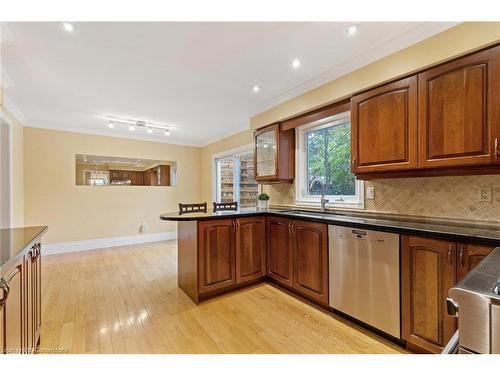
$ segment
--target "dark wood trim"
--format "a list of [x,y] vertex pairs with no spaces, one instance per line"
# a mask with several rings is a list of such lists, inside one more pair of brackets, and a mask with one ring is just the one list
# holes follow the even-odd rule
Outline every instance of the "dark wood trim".
[[284,131],[290,130],[308,124],[323,120],[334,115],[345,112],[350,110],[351,106],[350,99],[346,99],[341,101],[325,106],[301,115],[292,118],[281,122],[281,130]]
[[487,164],[489,165],[467,166],[453,167],[445,168],[421,169],[398,171],[379,172],[367,173],[357,173],[355,177],[359,180],[386,179],[391,178],[400,178],[444,176],[454,176],[477,175],[481,175],[500,174],[500,165],[496,164]]

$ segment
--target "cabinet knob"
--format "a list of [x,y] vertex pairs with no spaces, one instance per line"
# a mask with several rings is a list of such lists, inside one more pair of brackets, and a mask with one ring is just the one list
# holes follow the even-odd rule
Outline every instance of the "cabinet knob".
[[461,246],[459,249],[459,262],[461,267],[464,267],[465,266],[464,261],[464,248]]

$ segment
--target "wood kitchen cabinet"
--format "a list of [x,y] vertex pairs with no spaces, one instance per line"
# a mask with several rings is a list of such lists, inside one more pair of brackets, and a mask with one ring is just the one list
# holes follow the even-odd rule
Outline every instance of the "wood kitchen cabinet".
[[304,296],[326,304],[328,303],[328,230],[326,224],[295,220],[290,220],[285,218],[269,217],[267,225],[268,229],[268,277]]
[[323,303],[328,304],[328,226],[325,224],[305,221],[293,220],[291,228],[293,239],[292,238],[293,254],[293,288],[299,292]]
[[352,171],[360,179],[500,173],[500,45],[450,61],[421,72],[416,75],[393,82],[354,96],[351,100],[352,146]]
[[241,283],[260,278],[266,276],[266,238],[265,234],[266,230],[265,217],[249,217],[247,218],[239,218],[235,220],[236,224],[236,239],[235,248],[236,260],[235,264],[236,270],[236,283]]
[[266,275],[266,235],[265,218],[260,216],[231,219],[219,219],[200,221],[193,226],[188,223],[179,222],[179,240],[178,244],[179,254],[179,286],[197,303],[201,300],[228,290],[262,280]]
[[472,244],[465,244],[430,238],[414,236],[402,236],[401,254],[402,259],[402,335],[410,349],[434,353],[440,353],[456,330],[456,319],[447,314],[446,301],[449,289],[494,248]]
[[198,280],[199,294],[201,294],[234,285],[236,281],[235,274],[235,224],[233,220],[229,219],[225,220],[219,220],[203,221],[198,224]]
[[262,182],[292,181],[294,179],[295,165],[295,133],[294,129],[282,131],[279,124],[274,124],[258,130],[254,134],[254,160],[255,180]]
[[469,244],[457,243],[457,282],[461,281],[464,277],[486,257],[495,247],[490,246],[486,246],[477,244]]
[[293,285],[293,265],[292,242],[293,240],[291,230],[292,220],[276,217],[269,217],[267,220],[267,236],[268,240],[267,253],[267,276],[287,286],[292,287]]
[[460,58],[419,73],[419,117],[420,147],[420,166],[424,168],[474,165],[494,162],[498,162],[498,140],[500,132],[500,46]]
[[24,269],[23,264],[24,258],[21,258],[13,267],[3,270],[1,276],[5,284],[0,290],[0,320],[1,330],[3,334],[0,338],[0,343],[1,353],[18,354],[25,352],[26,330],[26,313],[25,308],[26,302],[24,298],[23,291],[25,286],[24,281]]
[[374,89],[355,96],[351,100],[351,118],[352,134],[351,138],[352,160],[352,171],[356,173],[411,169],[417,167],[417,82],[417,77],[413,76]]

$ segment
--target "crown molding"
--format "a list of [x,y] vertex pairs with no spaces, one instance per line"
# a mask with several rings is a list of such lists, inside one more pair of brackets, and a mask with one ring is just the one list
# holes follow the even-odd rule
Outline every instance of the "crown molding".
[[296,86],[277,95],[273,98],[257,105],[252,110],[251,117],[270,109],[280,104],[321,86],[352,72],[360,68],[390,55],[430,37],[460,24],[460,22],[442,22],[438,23],[430,22],[423,22],[423,23],[389,40],[374,45],[365,51],[318,75]]
[[23,112],[18,108],[5,91],[3,93],[3,107],[2,112],[3,114],[15,119],[20,124],[23,126],[27,126],[26,118]]

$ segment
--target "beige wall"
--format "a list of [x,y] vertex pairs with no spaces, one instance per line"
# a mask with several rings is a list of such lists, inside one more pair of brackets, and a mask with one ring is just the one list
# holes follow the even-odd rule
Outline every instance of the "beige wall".
[[[182,201],[197,201],[200,195],[200,148],[75,133],[24,127],[24,177],[25,225],[49,225],[49,230],[44,238],[45,243],[53,243],[133,235],[138,234],[141,223],[148,223],[151,232],[159,232],[175,230],[175,223],[159,220],[160,213],[177,211],[177,204]],[[75,185],[75,154],[101,155],[103,151],[109,156],[178,161],[178,185],[173,187],[129,186],[112,186],[96,187]]]
[[[462,24],[391,55],[272,108],[251,118],[251,130],[256,128],[297,115],[350,96],[354,93],[466,53],[500,41],[500,23],[468,23]],[[496,194],[500,195],[500,176],[470,176],[466,177],[445,177],[385,180],[367,182],[366,186],[375,186],[375,200],[366,200],[365,205],[365,212],[466,219],[496,221],[500,222],[500,198],[497,200]],[[252,131],[248,130],[202,148],[203,165],[209,166],[211,155],[227,148],[235,148],[252,141]],[[295,184],[275,184],[265,186],[264,190],[271,195],[271,204],[294,205]],[[492,203],[475,202],[475,189],[479,186],[491,186],[493,190],[493,199]],[[202,173],[202,193],[205,200],[211,199],[211,173]]]

